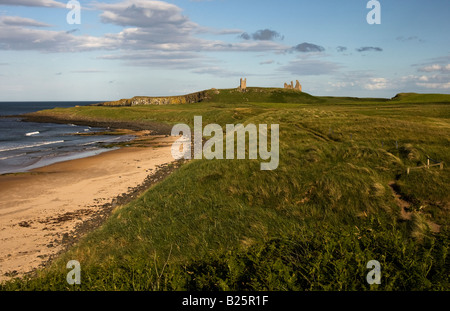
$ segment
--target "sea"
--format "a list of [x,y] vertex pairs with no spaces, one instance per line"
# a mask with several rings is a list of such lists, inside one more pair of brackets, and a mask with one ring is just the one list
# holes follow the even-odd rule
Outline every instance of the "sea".
[[134,138],[130,135],[120,136],[101,135],[85,136],[76,135],[82,133],[95,133],[103,132],[105,128],[100,128],[70,124],[61,124],[26,122],[21,119],[20,115],[41,110],[59,107],[64,108],[89,105],[98,102],[0,102],[0,174],[27,172],[33,169],[64,161],[92,156],[118,148],[105,148],[107,144],[128,141]]

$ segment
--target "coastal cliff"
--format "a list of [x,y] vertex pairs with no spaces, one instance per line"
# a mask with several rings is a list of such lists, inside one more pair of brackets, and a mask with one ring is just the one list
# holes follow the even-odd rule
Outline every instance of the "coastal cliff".
[[97,104],[99,106],[125,106],[148,105],[166,105],[187,104],[198,103],[210,98],[210,92],[206,91],[203,91],[194,93],[180,96],[159,97],[155,97],[137,96],[130,99],[123,99],[116,101]]

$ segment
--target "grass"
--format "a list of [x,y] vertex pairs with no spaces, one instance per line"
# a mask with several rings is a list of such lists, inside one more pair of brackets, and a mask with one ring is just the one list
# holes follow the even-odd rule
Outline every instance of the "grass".
[[[449,290],[448,246],[450,237],[448,212],[450,199],[448,188],[450,176],[447,164],[450,160],[450,101],[446,95],[430,95],[404,94],[392,100],[318,97],[277,89],[252,88],[246,94],[224,89],[206,102],[189,105],[120,107],[82,107],[45,111],[40,113],[67,118],[163,122],[170,124],[183,123],[193,125],[194,116],[203,115],[203,124],[216,123],[221,125],[241,123],[280,124],[280,165],[276,171],[260,171],[260,160],[192,160],[128,205],[117,208],[102,227],[83,238],[81,242],[34,276],[1,284],[1,290]],[[74,258],[82,264],[82,284],[75,287],[66,284],[66,263]],[[395,181],[395,189],[410,203],[415,214],[410,220],[403,220],[388,183]],[[371,260],[379,260],[382,268],[382,285],[368,285],[366,264]],[[406,176],[406,168],[424,165],[427,155],[445,162],[445,169],[416,170]],[[432,233],[426,221],[432,221],[440,225],[440,232]]]

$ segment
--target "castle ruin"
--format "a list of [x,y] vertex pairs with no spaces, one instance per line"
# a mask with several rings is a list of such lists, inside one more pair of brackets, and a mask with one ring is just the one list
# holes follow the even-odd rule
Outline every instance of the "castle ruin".
[[242,91],[246,91],[247,87],[247,79],[245,78],[246,79],[241,78],[240,80],[240,84],[239,89]]
[[[290,84],[284,83],[284,89],[289,89],[296,90],[302,92],[302,86],[299,82],[297,79],[296,82],[295,87],[293,82],[292,80]],[[246,92],[247,90],[247,78],[241,78],[240,81],[240,85],[238,88],[238,90],[242,92]]]
[[298,80],[296,80],[296,83],[295,88],[292,80],[290,84],[284,83],[284,88],[286,89],[290,89],[297,90],[301,92],[302,91],[302,87]]

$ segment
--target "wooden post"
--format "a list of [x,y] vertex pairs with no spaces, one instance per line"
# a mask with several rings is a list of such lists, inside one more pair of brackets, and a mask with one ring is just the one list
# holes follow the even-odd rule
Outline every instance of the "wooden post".
[[411,174],[410,173],[410,168],[408,166],[407,171],[407,175]]
[[430,166],[430,160],[431,159],[427,158],[427,167],[429,170]]
[[440,164],[440,169],[443,170],[444,169],[444,165],[442,161]]

